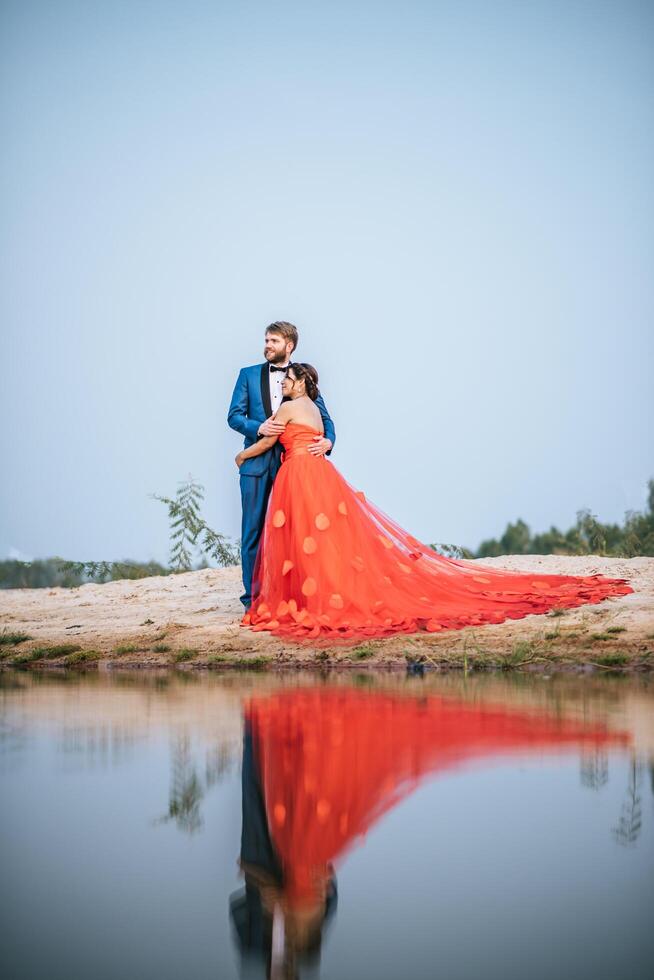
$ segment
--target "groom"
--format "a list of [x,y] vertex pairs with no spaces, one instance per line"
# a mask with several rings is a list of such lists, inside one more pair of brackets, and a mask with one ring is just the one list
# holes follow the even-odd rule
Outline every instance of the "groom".
[[[228,425],[245,437],[244,448],[248,448],[261,437],[281,434],[285,427],[275,421],[275,415],[282,401],[282,382],[298,341],[298,331],[292,323],[277,321],[268,326],[265,333],[264,363],[242,368],[237,379],[228,414]],[[242,504],[242,521],[241,548],[244,591],[241,600],[247,612],[252,602],[252,578],[257,550],[264,523],[269,495],[281,462],[281,448],[278,442],[270,449],[258,456],[245,460],[240,468],[240,485]],[[316,436],[307,451],[319,457],[330,453],[335,441],[334,426],[320,394],[315,401],[323,419],[324,436]]]

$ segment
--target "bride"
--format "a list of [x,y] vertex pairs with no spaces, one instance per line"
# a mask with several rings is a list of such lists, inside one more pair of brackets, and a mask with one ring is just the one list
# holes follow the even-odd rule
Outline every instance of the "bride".
[[[283,463],[273,485],[254,570],[252,605],[241,624],[297,640],[349,640],[425,630],[430,632],[515,619],[557,608],[569,608],[633,592],[624,579],[610,579],[598,575],[583,577],[521,573],[485,567],[473,562],[442,557],[412,536],[352,487],[326,457],[312,455],[306,450],[316,435],[323,433],[322,416],[314,403],[318,393],[318,372],[308,363],[290,363],[283,385],[284,400],[275,417],[285,427],[279,438],[284,448]],[[278,440],[276,436],[265,437],[237,455],[236,464],[266,451]]]

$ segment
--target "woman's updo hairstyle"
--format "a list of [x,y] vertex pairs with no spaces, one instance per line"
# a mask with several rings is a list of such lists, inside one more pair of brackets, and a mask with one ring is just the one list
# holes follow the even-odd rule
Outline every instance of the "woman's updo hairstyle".
[[306,393],[311,400],[315,401],[319,394],[318,382],[319,380],[317,371],[313,366],[307,363],[294,362],[289,365],[289,369],[292,369],[298,381],[304,380]]

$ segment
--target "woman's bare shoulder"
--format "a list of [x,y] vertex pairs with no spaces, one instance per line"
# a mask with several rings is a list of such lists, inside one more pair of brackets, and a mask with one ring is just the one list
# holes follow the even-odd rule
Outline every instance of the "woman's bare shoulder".
[[291,418],[293,413],[292,410],[292,402],[283,402],[280,406],[275,414],[275,421],[282,423],[288,422]]
[[319,411],[312,405],[299,404],[294,400],[282,403],[275,416],[275,420],[283,424],[290,422],[312,426],[319,431],[323,431],[323,427],[322,418]]

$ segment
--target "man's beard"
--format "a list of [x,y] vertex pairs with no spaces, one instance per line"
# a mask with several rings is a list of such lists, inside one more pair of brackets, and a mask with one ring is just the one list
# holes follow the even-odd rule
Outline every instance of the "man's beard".
[[264,350],[264,356],[269,364],[283,364],[287,362],[287,357],[285,353],[279,353],[273,352],[269,353]]

